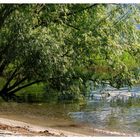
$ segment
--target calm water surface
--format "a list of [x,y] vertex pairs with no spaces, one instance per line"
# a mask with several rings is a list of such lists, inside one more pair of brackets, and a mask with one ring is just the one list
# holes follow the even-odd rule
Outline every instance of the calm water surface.
[[[88,99],[87,104],[81,105],[77,103],[65,104],[60,104],[38,103],[34,104],[22,103],[0,103],[0,117],[4,117],[8,118],[22,121],[34,124],[43,126],[47,126],[55,128],[69,130],[77,132],[84,131],[82,132],[91,134],[93,132],[92,129],[93,128],[103,129],[113,131],[123,132],[128,133],[136,133],[140,134],[140,100],[138,99],[132,99],[127,102],[122,102],[120,101],[116,103],[108,102],[100,100],[89,100]],[[140,88],[137,87],[132,90],[139,94]]]

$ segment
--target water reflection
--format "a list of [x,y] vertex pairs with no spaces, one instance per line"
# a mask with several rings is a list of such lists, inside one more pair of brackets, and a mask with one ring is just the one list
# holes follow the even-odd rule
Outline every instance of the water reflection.
[[[107,102],[105,99],[99,100],[88,100],[86,105],[81,105],[77,103],[71,103],[67,104],[61,103],[62,104],[50,103],[36,103],[32,104],[24,103],[17,104],[19,103],[0,103],[0,116],[13,117],[14,119],[45,126],[57,127],[61,128],[64,127],[64,129],[70,128],[70,126],[76,126],[72,124],[83,124],[88,126],[88,128],[94,128],[105,129],[113,131],[127,132],[127,133],[131,132],[135,132],[140,134],[140,98],[130,98],[126,100],[117,99],[119,100]],[[133,88],[133,92],[140,93],[140,88]],[[74,130],[74,127],[72,127],[72,130]]]
[[68,114],[75,120],[80,123],[81,122],[87,123],[91,126],[89,127],[95,127],[100,129],[104,129],[118,131],[123,132],[121,131],[128,132],[135,132],[140,133],[140,111],[139,107],[133,106],[129,106],[128,108],[127,104],[121,107],[122,106],[111,106],[111,104],[106,102],[101,103],[100,101],[99,103],[92,101],[94,102],[88,102],[88,103],[85,109],[81,112],[72,112]]
[[131,89],[125,88],[118,90],[109,87],[108,89],[104,90],[106,92],[110,94],[110,97],[102,98],[101,92],[98,91],[100,90],[93,91],[91,92],[92,98],[88,98],[87,106],[80,112],[70,112],[69,114],[73,119],[79,123],[83,122],[89,124],[91,128],[92,127],[95,127],[100,129],[104,129],[117,131],[124,132],[135,132],[140,133],[140,108],[139,110],[140,104],[140,86],[136,86]]

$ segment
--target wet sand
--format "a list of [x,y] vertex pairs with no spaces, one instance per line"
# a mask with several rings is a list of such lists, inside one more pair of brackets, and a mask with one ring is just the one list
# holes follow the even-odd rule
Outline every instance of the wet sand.
[[65,136],[63,137],[70,136],[87,136],[85,135],[72,132],[65,131],[63,130],[59,130],[47,127],[43,127],[31,124],[26,123],[19,121],[13,120],[2,118],[0,118],[0,136],[10,136],[8,135],[15,136]]
[[[93,129],[89,132],[89,129],[88,131],[89,133],[82,133],[82,131],[77,131],[80,133],[74,132],[73,132],[69,129],[65,129],[60,127],[56,128],[46,127],[35,125],[27,123],[21,121],[13,120],[5,118],[0,118],[0,136],[48,136],[63,137],[76,136],[80,137],[95,136],[139,136],[136,134],[128,134],[116,132],[112,132],[105,130]],[[66,126],[69,127],[77,127],[78,130],[80,126]]]

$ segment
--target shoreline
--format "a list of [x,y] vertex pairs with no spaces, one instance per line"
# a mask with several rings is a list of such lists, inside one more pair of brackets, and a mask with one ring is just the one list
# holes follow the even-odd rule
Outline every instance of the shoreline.
[[48,127],[41,126],[27,123],[20,121],[4,118],[0,118],[0,136],[44,136],[61,137],[72,137],[76,136],[80,137],[103,136],[120,136],[124,137],[128,136],[131,137],[135,137],[140,136],[139,134],[129,134],[117,132],[113,131],[113,132],[107,130],[95,129],[92,130],[92,135],[85,134],[74,132],[69,131],[67,130],[59,129]]
[[61,136],[65,137],[72,136],[78,136],[80,137],[87,136],[87,135],[71,132],[66,131],[62,130],[52,129],[54,128],[40,126],[26,123],[24,122],[8,119],[2,118],[0,118],[0,119],[0,136],[5,136],[6,134],[6,136],[10,135],[15,136],[55,136],[59,137]]

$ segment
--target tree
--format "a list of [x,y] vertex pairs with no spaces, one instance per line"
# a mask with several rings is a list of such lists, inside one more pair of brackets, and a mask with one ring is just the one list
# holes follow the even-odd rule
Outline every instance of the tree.
[[[16,92],[33,84],[41,82],[45,83],[48,88],[63,92],[67,91],[79,93],[85,89],[85,84],[88,80],[92,80],[93,82],[98,84],[100,83],[109,82],[112,86],[119,87],[126,85],[131,85],[131,81],[134,77],[133,69],[139,66],[138,54],[139,48],[139,31],[136,27],[139,21],[139,16],[137,13],[139,10],[137,5],[116,4],[49,4],[9,5],[0,4],[0,30],[1,34],[0,41],[0,75],[5,81],[1,89],[0,94],[1,97],[6,100],[17,98],[15,94]],[[127,58],[136,63],[131,68],[129,65],[130,60],[126,61]]]

